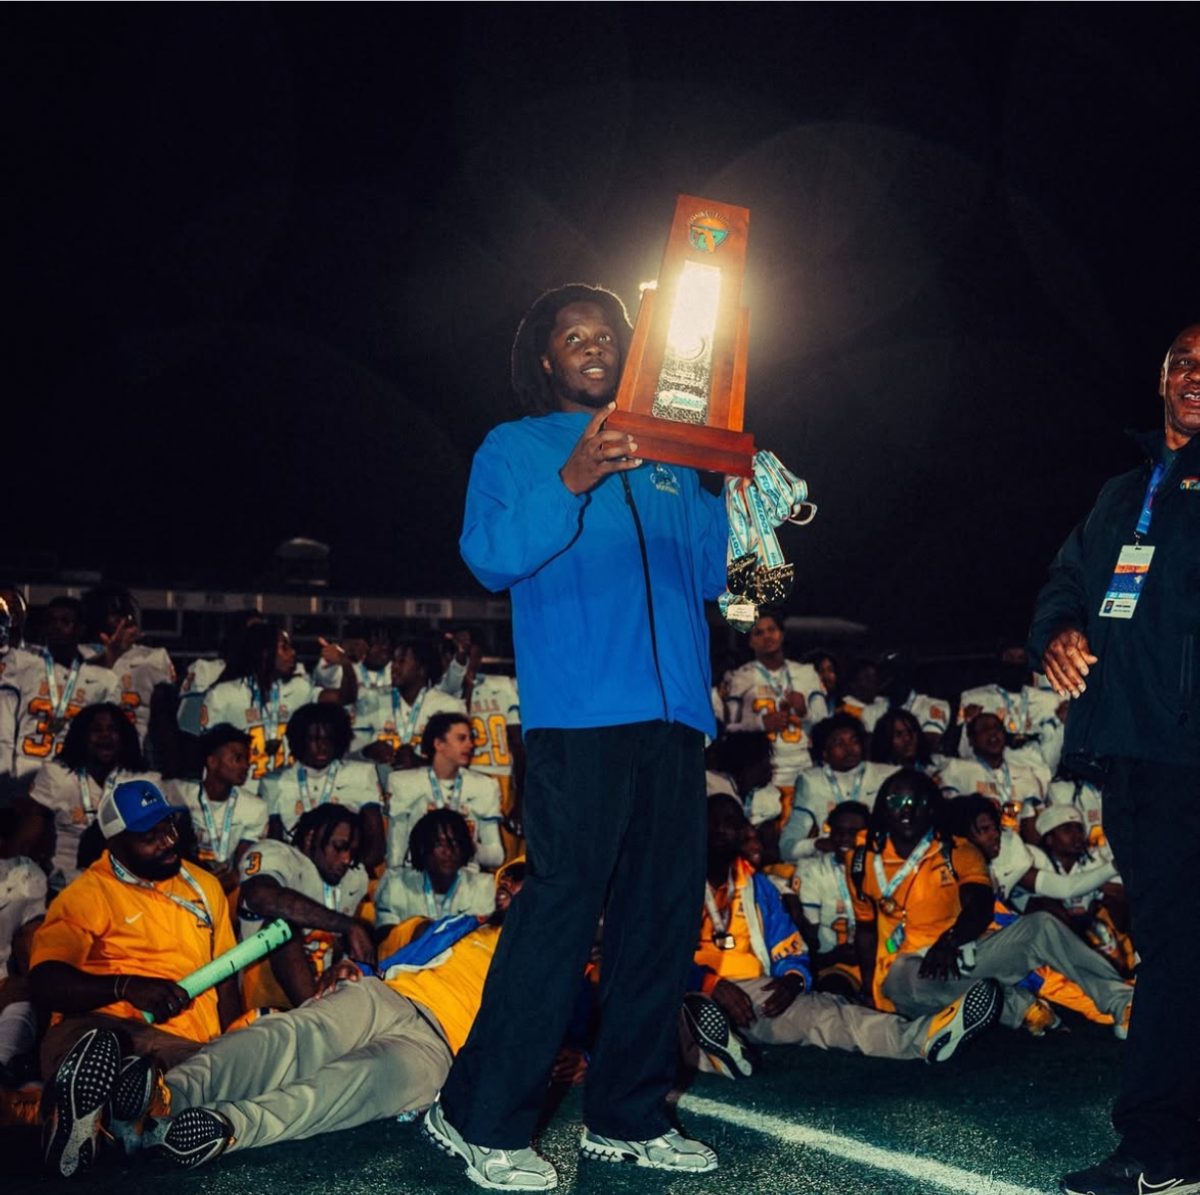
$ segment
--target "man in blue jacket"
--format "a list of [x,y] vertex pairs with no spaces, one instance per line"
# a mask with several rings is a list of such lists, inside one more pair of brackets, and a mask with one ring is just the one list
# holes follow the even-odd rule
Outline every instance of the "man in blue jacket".
[[1191,1007],[1200,984],[1200,958],[1189,930],[1200,921],[1200,891],[1194,879],[1200,866],[1200,693],[1196,681],[1200,627],[1200,324],[1186,327],[1170,346],[1159,377],[1165,431],[1137,437],[1146,458],[1141,466],[1106,482],[1091,512],[1066,541],[1038,598],[1029,647],[1058,693],[1074,698],[1067,723],[1063,762],[1075,774],[1104,781],[1104,827],[1128,894],[1140,963],[1120,1092],[1112,1119],[1123,1140],[1112,1158],[1062,1179],[1062,1191],[1106,1195],[1164,1190],[1200,1190],[1200,1024]]
[[543,295],[525,316],[513,344],[513,384],[528,416],[493,429],[473,460],[460,547],[465,561],[487,589],[510,590],[527,759],[523,808],[529,870],[489,976],[482,1009],[424,1129],[439,1146],[464,1160],[470,1179],[491,1189],[548,1190],[558,1183],[553,1166],[530,1147],[553,1059],[565,1030],[598,920],[604,916],[604,962],[598,1001],[602,1023],[588,1070],[581,1151],[585,1157],[697,1174],[716,1168],[714,1152],[671,1129],[664,1102],[675,1072],[678,1005],[685,990],[704,889],[704,736],[715,731],[710,699],[709,638],[703,603],[723,590],[728,529],[723,502],[702,490],[694,470],[643,463],[631,436],[606,428],[631,332],[621,301],[604,290],[572,285]]

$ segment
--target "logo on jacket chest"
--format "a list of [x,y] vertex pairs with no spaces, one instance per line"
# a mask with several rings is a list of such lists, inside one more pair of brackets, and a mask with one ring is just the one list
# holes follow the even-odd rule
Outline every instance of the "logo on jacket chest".
[[662,492],[675,495],[680,493],[679,483],[673,472],[665,465],[661,463],[656,463],[651,474],[651,480],[656,489]]

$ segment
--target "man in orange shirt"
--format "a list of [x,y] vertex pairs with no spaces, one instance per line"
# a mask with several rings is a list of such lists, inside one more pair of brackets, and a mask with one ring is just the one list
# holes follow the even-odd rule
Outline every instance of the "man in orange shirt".
[[850,856],[849,877],[857,923],[856,943],[863,975],[863,988],[878,1006],[912,1017],[943,1007],[984,977],[1000,981],[1004,996],[1001,1024],[1019,1028],[1037,1005],[1035,995],[1017,984],[1042,965],[1069,966],[1071,974],[1099,1008],[1113,1016],[1119,1029],[1127,1023],[1132,990],[1110,965],[1049,914],[1034,913],[1001,930],[989,933],[995,900],[987,863],[977,846],[952,836],[947,827],[946,802],[936,784],[925,774],[907,768],[891,776],[880,789],[865,842]]
[[49,1167],[66,1178],[94,1162],[100,1124],[111,1099],[113,1115],[122,1120],[127,1106],[137,1114],[148,1099],[148,1092],[122,1089],[146,1082],[147,1069],[132,1064],[143,1054],[168,1067],[179,1062],[216,1036],[241,1013],[236,983],[232,979],[192,1000],[177,981],[235,945],[227,903],[219,881],[203,869],[182,863],[171,808],[156,785],[139,779],[119,785],[102,799],[96,817],[109,848],[53,902],[33,941],[29,982],[34,1000],[56,1016],[41,1048],[42,1075],[51,1076],[51,1111],[46,1158]]

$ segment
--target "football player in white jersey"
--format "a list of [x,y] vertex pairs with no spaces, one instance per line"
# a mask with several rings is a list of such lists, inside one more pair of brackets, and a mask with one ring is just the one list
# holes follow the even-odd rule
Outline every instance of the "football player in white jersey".
[[[969,689],[962,693],[957,716],[958,725],[963,728],[979,713],[990,713],[1000,719],[1011,738],[1012,757],[1033,767],[1043,763],[1051,775],[1057,770],[1062,750],[1064,724],[1061,716],[1065,703],[1057,694],[1033,685],[1028,654],[1024,647],[1005,647],[1000,654],[998,668],[998,683]],[[972,751],[967,734],[963,732],[959,745],[959,756],[970,758]]]
[[120,703],[132,716],[144,751],[149,750],[147,742],[150,725],[152,696],[159,685],[169,692],[176,679],[175,670],[166,649],[149,647],[139,642],[141,635],[138,605],[129,591],[119,586],[102,585],[89,590],[81,599],[88,637],[95,641],[94,651],[117,676],[121,687]]
[[0,769],[19,778],[31,776],[44,762],[60,752],[70,722],[85,706],[104,701],[118,701],[121,693],[118,679],[110,669],[88,659],[80,650],[84,630],[79,600],[67,597],[56,597],[47,604],[45,627],[46,648],[35,650],[13,648],[0,662],[0,686],[12,693],[16,708],[14,744],[11,760],[0,761]]
[[878,666],[871,660],[862,659],[854,662],[848,672],[846,688],[837,707],[838,711],[848,713],[858,718],[869,732],[873,731],[875,724],[889,710],[891,702],[881,691],[882,683]]
[[307,811],[297,823],[292,843],[262,839],[242,857],[238,915],[241,939],[251,936],[270,921],[281,917],[297,929],[291,940],[249,971],[243,984],[248,1007],[297,1007],[315,993],[317,979],[343,952],[356,962],[374,963],[375,953],[369,928],[355,916],[368,890],[368,875],[358,863],[359,816],[338,804],[325,803]]
[[121,782],[144,778],[157,785],[163,783],[158,773],[145,770],[136,730],[121,706],[110,701],[84,707],[72,722],[65,736],[62,750],[57,758],[45,761],[35,776],[29,793],[32,801],[54,820],[55,846],[50,886],[56,894],[79,874],[78,850],[85,831],[95,820],[101,799]]
[[872,803],[883,782],[898,768],[894,765],[869,762],[864,759],[868,738],[864,725],[853,714],[839,713],[817,724],[813,729],[812,748],[815,764],[798,776],[792,812],[781,833],[779,847],[781,859],[794,862],[815,852],[816,842],[834,808],[845,802]]
[[[351,652],[351,639],[359,645],[353,654],[362,656],[350,660],[349,664],[355,671],[360,695],[370,690],[386,690],[391,685],[390,664],[394,649],[392,632],[386,624],[358,622],[347,628],[346,651]],[[339,688],[341,683],[340,665],[321,661],[314,670],[314,681],[321,689]]]
[[972,748],[971,759],[946,758],[941,761],[938,776],[939,783],[946,794],[956,796],[974,792],[989,797],[1001,804],[1004,828],[1017,831],[1023,810],[1029,802],[1041,802],[1049,783],[1049,774],[1039,760],[1036,768],[1012,755],[1006,746],[1007,738],[1005,726],[995,714],[979,713],[967,725],[967,738]]
[[4,686],[2,681],[5,662],[13,649],[24,647],[24,629],[26,606],[23,594],[15,585],[5,582],[0,584],[0,777],[7,775],[11,770],[15,743],[18,700],[16,692]]
[[352,736],[349,714],[335,703],[311,703],[295,711],[287,730],[288,745],[296,762],[265,777],[259,790],[269,812],[268,835],[278,839],[290,837],[304,813],[327,802],[337,804],[358,814],[361,825],[359,857],[370,874],[385,858],[386,842],[382,811],[383,798],[375,766],[367,761],[345,759]]
[[756,658],[734,671],[729,679],[725,725],[728,732],[767,731],[772,741],[773,781],[788,798],[792,794],[798,773],[812,763],[809,750],[811,726],[828,715],[825,691],[815,667],[785,659],[783,624],[775,613],[763,609],[749,632],[748,643]]
[[1066,805],[1071,805],[1080,811],[1089,847],[1096,848],[1108,846],[1103,827],[1103,805],[1102,790],[1096,785],[1080,777],[1062,774],[1051,782],[1041,803],[1030,802],[1022,812],[1022,830],[1027,841],[1036,844],[1041,840],[1034,825],[1037,816],[1043,808]]
[[476,860],[481,868],[494,869],[504,862],[504,846],[499,833],[501,815],[499,785],[494,777],[478,773],[470,766],[474,747],[470,721],[464,713],[439,713],[430,718],[423,734],[422,753],[429,761],[428,767],[393,771],[388,781],[388,801],[390,820],[388,834],[388,865],[393,868],[405,865],[412,828],[427,811],[439,808],[453,808],[466,818],[476,845]]
[[205,763],[199,780],[175,779],[168,782],[165,791],[169,804],[188,810],[199,861],[219,878],[228,893],[238,884],[238,864],[250,845],[267,835],[268,806],[257,794],[258,784],[249,780],[250,763],[249,756],[250,736],[228,724],[218,724],[200,738],[200,751]]
[[[312,702],[352,704],[357,698],[357,678],[352,668],[341,668],[342,683],[340,689],[320,689],[297,668],[296,652],[288,633],[269,620],[248,626],[233,658],[229,661],[220,681],[205,694],[200,721],[204,728],[225,722],[247,732],[251,738],[250,756],[253,778],[259,778],[285,765],[287,756],[284,738],[290,717],[302,706]],[[346,653],[339,647],[321,640],[322,660],[328,663],[343,663]]]
[[855,916],[845,871],[845,859],[870,821],[871,807],[856,801],[848,801],[837,805],[828,817],[829,835],[818,841],[818,852],[797,862],[792,887],[799,901],[803,919],[799,928],[809,950],[817,990],[852,996],[859,990],[861,980],[854,946]]
[[455,809],[439,808],[425,813],[414,825],[409,836],[410,866],[389,867],[379,883],[375,897],[375,938],[382,955],[388,952],[381,945],[395,926],[413,917],[435,919],[459,913],[488,914],[494,904],[495,882],[491,874],[469,867],[475,857],[476,845],[466,818]]
[[354,725],[353,750],[374,762],[400,768],[418,767],[417,756],[426,724],[433,714],[441,712],[467,713],[463,701],[433,686],[440,664],[437,649],[425,639],[413,639],[396,646],[390,668],[391,685],[386,689],[369,689],[361,694],[357,704]]

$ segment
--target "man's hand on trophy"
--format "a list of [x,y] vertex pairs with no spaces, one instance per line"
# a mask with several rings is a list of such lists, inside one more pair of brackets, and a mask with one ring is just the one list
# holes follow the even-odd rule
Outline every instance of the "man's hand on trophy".
[[560,472],[563,483],[570,492],[577,495],[590,491],[610,474],[631,470],[643,464],[641,459],[636,457],[637,443],[628,433],[604,429],[605,421],[614,408],[616,403],[610,403],[593,416]]

